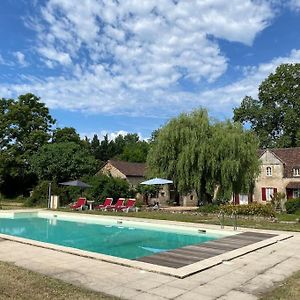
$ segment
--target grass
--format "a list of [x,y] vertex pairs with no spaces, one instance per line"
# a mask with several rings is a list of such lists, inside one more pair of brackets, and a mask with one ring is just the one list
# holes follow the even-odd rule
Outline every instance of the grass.
[[[193,213],[175,213],[163,211],[144,211],[124,213],[125,212],[112,212],[92,211],[86,210],[88,211],[80,211],[76,213],[80,213],[121,216],[142,218],[155,219],[174,221],[183,222],[187,222],[209,224],[213,224],[220,225],[220,221],[216,215],[208,214],[210,215],[201,215]],[[292,221],[296,222],[296,219],[299,218],[299,215],[294,215],[280,214],[278,222],[275,222],[268,219],[263,219],[259,218],[255,219],[238,218],[238,227],[245,227],[259,229],[275,230],[292,231],[300,231],[300,223],[288,223]],[[233,221],[230,217],[226,217],[224,225],[229,226],[234,226]],[[68,209],[59,209],[65,211],[75,211]],[[285,223],[281,223],[281,221],[285,221],[288,219],[289,222]]]
[[115,300],[117,298],[75,286],[56,279],[51,278],[7,263],[0,262],[0,299],[31,299],[35,300],[40,299],[83,299]]
[[13,209],[20,209],[24,208],[24,203],[19,201],[14,200],[10,200],[2,199],[0,201],[0,208],[4,210]]
[[300,271],[298,272],[297,272],[286,280],[282,282],[274,289],[272,289],[266,292],[260,299],[263,300],[296,300],[300,299]]

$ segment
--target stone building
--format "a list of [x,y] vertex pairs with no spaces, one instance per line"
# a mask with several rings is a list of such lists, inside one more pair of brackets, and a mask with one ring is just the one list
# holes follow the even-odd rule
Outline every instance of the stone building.
[[112,160],[108,160],[107,162],[100,170],[97,174],[102,174],[111,176],[116,178],[120,178],[128,181],[129,184],[133,187],[137,187],[141,182],[145,180],[146,163],[133,163],[124,161]]
[[[102,174],[122,179],[127,180],[131,187],[136,188],[142,181],[146,180],[145,176],[146,170],[146,163],[133,163],[124,161],[112,160],[108,160],[107,162],[100,170],[97,174]],[[148,195],[146,202],[150,205],[158,201],[161,206],[175,205],[179,204],[179,198],[178,194],[172,185],[161,185],[157,194]],[[142,195],[137,195],[138,199]],[[185,204],[186,202],[180,203]]]
[[253,195],[253,201],[265,203],[271,201],[273,195],[278,192],[285,194],[287,199],[300,197],[300,146],[295,148],[282,148],[261,150],[259,154],[261,162],[261,170],[260,174],[256,180]]

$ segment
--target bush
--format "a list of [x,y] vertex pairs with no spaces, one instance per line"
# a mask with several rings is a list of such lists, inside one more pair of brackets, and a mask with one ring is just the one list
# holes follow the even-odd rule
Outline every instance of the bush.
[[294,199],[290,199],[285,203],[286,211],[289,214],[294,214],[298,211],[300,210],[300,198],[296,198]]
[[214,213],[219,212],[220,208],[220,206],[216,204],[206,204],[208,205],[200,206],[198,210],[203,213]]
[[233,212],[239,215],[256,216],[271,217],[275,217],[275,211],[272,205],[271,204],[267,204],[251,203],[253,204],[243,205],[231,205],[233,204],[221,206],[220,208],[225,214],[229,214],[230,216]]
[[[48,201],[48,193],[49,181],[42,181],[33,189],[32,196],[26,199],[25,206],[34,207],[32,206],[47,207]],[[64,193],[64,189],[63,187],[59,187],[56,183],[52,183],[51,188],[51,194],[60,196],[61,202],[63,202],[65,196]]]
[[91,185],[91,187],[84,190],[84,195],[87,199],[102,203],[106,197],[110,197],[115,200],[120,197],[126,198],[135,196],[135,192],[130,188],[128,183],[125,179],[115,178],[103,175],[99,176],[84,177],[83,181]]
[[275,210],[277,210],[282,211],[283,209],[283,205],[285,198],[285,193],[281,193],[279,192],[274,195],[273,194],[272,200],[271,202]]

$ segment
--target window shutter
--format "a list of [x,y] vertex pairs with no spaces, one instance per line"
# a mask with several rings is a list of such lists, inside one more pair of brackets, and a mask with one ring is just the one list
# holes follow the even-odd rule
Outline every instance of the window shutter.
[[262,190],[262,201],[266,201],[266,188],[263,187]]

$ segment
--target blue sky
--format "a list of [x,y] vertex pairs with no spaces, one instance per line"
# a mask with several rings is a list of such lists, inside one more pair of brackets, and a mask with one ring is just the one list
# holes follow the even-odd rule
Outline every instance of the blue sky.
[[108,0],[1,0],[0,7],[0,96],[5,98],[16,97],[21,94],[31,92],[41,97],[61,126],[74,126],[81,135],[91,136],[95,133],[101,136],[107,132],[113,138],[117,133],[136,132],[145,138],[150,136],[151,132],[181,112],[187,112],[199,107],[207,108],[211,116],[221,119],[231,118],[232,108],[237,106],[245,95],[256,96],[259,83],[281,63],[300,62],[300,0],[231,0],[192,0],[188,1],[160,0],[124,0],[120,1]]

